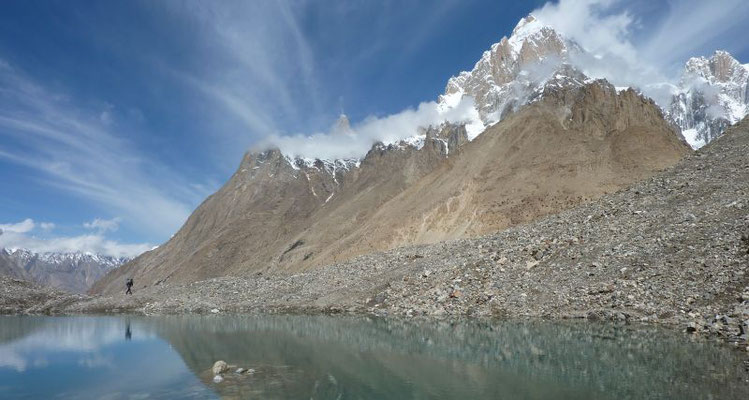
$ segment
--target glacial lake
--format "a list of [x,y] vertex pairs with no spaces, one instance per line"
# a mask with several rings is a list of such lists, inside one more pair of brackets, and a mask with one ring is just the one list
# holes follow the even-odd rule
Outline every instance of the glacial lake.
[[[202,399],[206,398],[259,399],[748,399],[749,391],[741,353],[713,342],[693,339],[683,333],[647,326],[619,326],[579,322],[563,323],[537,322],[417,322],[359,317],[300,316],[162,316],[0,317],[0,399]],[[215,360],[254,370],[254,374],[228,372],[221,383],[214,383],[211,368]]]

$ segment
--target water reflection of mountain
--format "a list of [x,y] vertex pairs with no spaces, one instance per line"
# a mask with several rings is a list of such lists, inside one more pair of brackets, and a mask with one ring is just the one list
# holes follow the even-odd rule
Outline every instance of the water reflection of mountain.
[[649,327],[616,327],[605,325],[540,323],[431,323],[415,324],[402,321],[323,317],[160,317],[145,324],[171,343],[191,370],[208,382],[211,377],[206,371],[217,359],[260,370],[255,376],[228,380],[215,388],[225,397],[299,398],[303,397],[322,398],[404,398],[630,398],[637,399],[662,398],[665,390],[673,398],[704,398],[707,392],[718,398],[734,398],[749,394],[745,386],[735,386],[741,363],[735,352],[706,343],[690,343],[682,336],[671,338],[673,332]]
[[0,316],[0,344],[13,341],[30,334],[30,333],[35,330],[43,328],[38,319],[33,317],[19,316]]
[[[43,379],[32,394],[37,397],[65,390],[72,397],[95,398],[100,394],[116,391],[124,395],[135,389],[152,398],[212,397],[206,386],[226,398],[443,398],[608,399],[701,398],[749,398],[749,389],[741,369],[741,354],[703,341],[690,342],[687,336],[656,328],[568,323],[423,323],[363,318],[283,316],[190,316],[146,317],[0,317],[0,396],[24,374],[30,373]],[[218,359],[258,371],[254,376],[227,374],[224,383],[213,384],[209,367]],[[69,375],[63,380],[52,378],[63,372]],[[59,372],[40,372],[56,365]]]

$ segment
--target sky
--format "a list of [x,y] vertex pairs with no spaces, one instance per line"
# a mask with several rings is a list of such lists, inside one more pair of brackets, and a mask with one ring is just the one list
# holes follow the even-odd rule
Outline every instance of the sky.
[[[749,62],[749,3],[742,0],[699,1],[695,0],[564,0],[560,2],[476,0],[288,1],[153,1],[5,0],[0,18],[0,230],[0,247],[26,247],[41,251],[86,251],[130,257],[166,241],[205,198],[216,190],[233,174],[244,152],[270,144],[285,145],[302,153],[358,155],[378,139],[408,136],[410,128],[433,120],[435,101],[452,75],[471,68],[485,50],[510,32],[521,18],[532,12],[587,48],[621,61],[602,66],[611,79],[643,85],[659,80],[678,80],[679,69],[690,56],[708,56],[716,49],[726,49],[744,63]],[[344,112],[361,139],[346,144],[331,138],[331,128]]]

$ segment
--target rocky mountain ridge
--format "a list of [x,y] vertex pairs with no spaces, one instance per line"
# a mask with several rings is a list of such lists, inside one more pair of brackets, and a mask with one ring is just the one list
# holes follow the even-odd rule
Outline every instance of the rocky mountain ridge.
[[671,165],[690,150],[666,122],[656,104],[633,91],[619,91],[605,81],[568,79],[572,73],[547,80],[532,103],[518,109],[471,141],[465,126],[450,124],[424,129],[424,141],[413,143],[375,144],[356,168],[331,168],[324,162],[292,164],[278,149],[246,154],[234,176],[221,190],[207,199],[169,242],[112,272],[94,286],[93,292],[118,292],[125,276],[133,276],[146,285],[206,279],[215,276],[302,270],[318,267],[368,252],[387,249],[406,244],[426,243],[487,233],[553,213],[626,186]]
[[70,292],[83,293],[87,291],[94,282],[110,271],[129,261],[130,258],[106,256],[92,253],[76,252],[50,252],[38,253],[27,249],[13,248],[11,249],[0,249],[0,274],[16,278],[29,280],[34,282]]

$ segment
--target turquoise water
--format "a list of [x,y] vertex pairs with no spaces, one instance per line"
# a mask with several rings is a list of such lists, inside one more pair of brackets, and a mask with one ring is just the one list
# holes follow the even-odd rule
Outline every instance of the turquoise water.
[[[650,327],[613,326],[582,323],[508,322],[486,323],[434,323],[376,319],[317,316],[237,316],[85,317],[0,317],[0,399],[173,399],[196,398],[318,399],[748,399],[749,391],[740,353],[714,343],[692,340],[684,334]],[[253,375],[227,373],[223,382],[213,384],[210,368],[216,359],[256,371]]]

